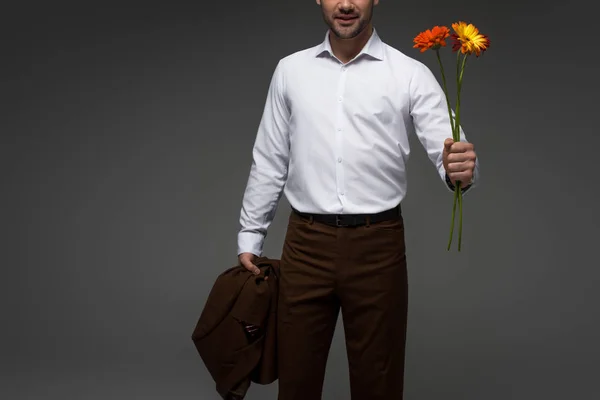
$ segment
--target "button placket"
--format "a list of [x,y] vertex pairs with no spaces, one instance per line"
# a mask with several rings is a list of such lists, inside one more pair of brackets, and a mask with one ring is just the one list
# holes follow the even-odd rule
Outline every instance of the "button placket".
[[344,114],[343,109],[345,88],[347,77],[347,66],[341,65],[338,83],[337,95],[336,118],[335,149],[336,162],[336,182],[338,193],[338,197],[342,203],[342,206],[344,203],[345,189],[344,175],[343,154],[343,128]]

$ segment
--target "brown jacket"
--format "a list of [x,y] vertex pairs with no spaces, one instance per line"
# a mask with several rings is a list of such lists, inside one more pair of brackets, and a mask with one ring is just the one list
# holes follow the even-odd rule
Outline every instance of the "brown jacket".
[[200,356],[216,384],[216,390],[223,399],[244,399],[251,382],[268,385],[277,379],[276,328],[279,264],[279,260],[260,257],[254,262],[262,272],[258,275],[254,275],[240,265],[227,269],[218,276],[212,288],[192,335],[192,339]]

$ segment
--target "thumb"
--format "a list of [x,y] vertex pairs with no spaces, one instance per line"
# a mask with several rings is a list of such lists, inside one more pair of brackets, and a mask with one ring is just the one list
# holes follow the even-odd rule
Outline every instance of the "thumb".
[[444,146],[445,150],[449,152],[451,147],[453,143],[454,145],[454,140],[451,138],[447,138],[444,142]]
[[260,274],[260,270],[252,261],[248,260],[244,260],[244,263],[243,263],[246,268],[247,269],[251,272],[256,275],[258,275]]

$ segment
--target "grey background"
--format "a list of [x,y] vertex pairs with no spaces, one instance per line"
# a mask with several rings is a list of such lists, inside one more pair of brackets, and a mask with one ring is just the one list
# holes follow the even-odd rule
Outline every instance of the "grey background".
[[[321,42],[326,29],[317,6],[308,1],[122,3],[117,7],[83,2],[12,6],[2,13],[1,94],[2,257],[0,355],[0,398],[11,399],[218,399],[213,384],[189,338],[216,275],[234,263],[239,210],[251,159],[251,150],[273,68],[280,57]],[[599,314],[598,205],[597,53],[584,1],[517,6],[504,2],[383,1],[375,11],[375,24],[383,41],[424,62],[439,76],[433,54],[420,54],[411,47],[414,35],[429,26],[466,18],[491,36],[492,46],[484,57],[471,63],[465,77],[463,117],[465,130],[476,147],[482,167],[482,185],[465,197],[464,251],[446,251],[452,200],[415,137],[409,168],[409,193],[404,204],[410,276],[410,301],[406,385],[407,400],[598,399]],[[349,399],[343,331],[339,326],[331,352],[324,391],[324,399]],[[284,199],[267,238],[266,255],[279,257],[289,207]],[[276,399],[276,383],[266,387],[252,386],[247,399]]]

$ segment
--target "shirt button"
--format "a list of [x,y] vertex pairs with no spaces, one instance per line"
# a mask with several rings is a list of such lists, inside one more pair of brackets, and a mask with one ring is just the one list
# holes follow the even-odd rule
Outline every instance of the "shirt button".
[[342,162],[342,158],[340,157],[337,159],[338,163],[341,163]]
[[341,96],[338,98],[338,102],[342,102],[343,98]]
[[337,130],[340,131],[343,129],[340,127],[338,127]]

